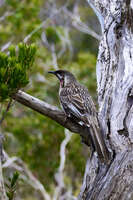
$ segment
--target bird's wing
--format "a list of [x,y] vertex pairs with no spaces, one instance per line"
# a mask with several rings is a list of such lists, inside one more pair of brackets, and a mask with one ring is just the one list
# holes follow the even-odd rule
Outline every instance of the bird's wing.
[[[87,127],[89,127],[90,133],[90,135],[94,144],[96,150],[100,158],[104,157],[106,160],[109,157],[107,148],[102,136],[101,130],[100,130],[95,106],[89,94],[88,95],[88,91],[81,87],[79,88],[71,89],[72,85],[71,87],[63,89],[61,94],[60,95],[60,100],[63,107],[66,113],[67,113],[74,116],[78,119],[86,124]],[[80,89],[80,91],[77,90]]]
[[71,94],[70,99],[70,103],[71,101],[72,107],[75,107],[73,108],[78,109],[81,115],[86,112],[85,111],[84,101],[79,94]]
[[67,114],[67,112],[73,115],[81,120],[81,117],[85,114],[85,110],[84,101],[78,93],[72,93],[68,91],[70,90],[65,89],[65,95],[60,95],[60,100],[63,107],[66,112]]

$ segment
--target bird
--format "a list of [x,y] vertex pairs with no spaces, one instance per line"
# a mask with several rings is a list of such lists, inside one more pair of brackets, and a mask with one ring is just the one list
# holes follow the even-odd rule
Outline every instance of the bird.
[[109,152],[104,140],[99,124],[97,111],[94,103],[89,93],[87,88],[83,85],[80,84],[72,73],[66,70],[58,70],[54,71],[47,72],[53,74],[59,79],[60,83],[59,92],[59,97],[61,106],[67,117],[73,119],[80,124],[88,129],[89,134],[91,143],[92,151],[92,155],[95,150],[98,154],[98,158],[103,162],[108,162],[109,160]]

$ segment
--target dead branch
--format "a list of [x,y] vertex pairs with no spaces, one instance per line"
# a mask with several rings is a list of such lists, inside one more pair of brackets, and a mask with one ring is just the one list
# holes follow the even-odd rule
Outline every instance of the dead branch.
[[85,128],[76,122],[68,118],[66,120],[66,116],[65,113],[61,110],[60,110],[55,106],[49,104],[34,97],[20,90],[17,93],[12,96],[13,99],[22,104],[44,115],[50,118],[58,123],[64,127],[68,129],[72,132],[78,133],[79,134],[85,138],[87,140],[88,140],[87,136],[85,132]]
[[[65,137],[61,144],[60,149],[60,163],[57,173],[55,174],[55,178],[57,183],[57,187],[55,189],[54,193],[53,200],[57,200],[61,195],[62,190],[65,186],[64,179],[64,170],[65,166],[66,154],[66,147],[70,140],[72,135],[72,133],[70,133],[66,128],[65,131]],[[67,192],[66,191],[64,195],[67,196]]]
[[0,120],[0,126],[2,124],[3,120],[4,120],[6,115],[10,108],[12,103],[12,99],[10,99],[7,106],[5,111],[2,116]]
[[104,18],[103,17],[97,8],[94,3],[95,2],[91,0],[87,0],[88,3],[93,10],[97,17],[101,26],[101,30],[103,34],[104,28]]
[[72,26],[78,30],[82,32],[90,35],[96,39],[100,41],[101,40],[101,36],[94,31],[90,28],[84,23],[81,21],[79,15],[74,14],[70,12],[67,8],[64,8],[63,10],[66,15],[71,18],[72,22]]

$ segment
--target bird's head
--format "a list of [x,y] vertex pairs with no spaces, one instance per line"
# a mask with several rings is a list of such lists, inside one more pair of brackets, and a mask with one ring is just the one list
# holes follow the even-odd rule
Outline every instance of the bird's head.
[[73,74],[68,71],[64,70],[58,70],[56,71],[50,71],[47,73],[52,73],[53,74],[59,79],[61,87],[65,87],[67,85],[72,83],[76,81],[76,80]]

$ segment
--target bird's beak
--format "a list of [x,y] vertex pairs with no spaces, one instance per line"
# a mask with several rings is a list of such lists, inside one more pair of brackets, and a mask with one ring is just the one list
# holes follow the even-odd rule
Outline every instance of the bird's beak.
[[49,71],[47,72],[55,75],[56,75],[56,72],[54,71]]
[[48,73],[54,74],[60,81],[60,75],[55,71],[49,71]]

